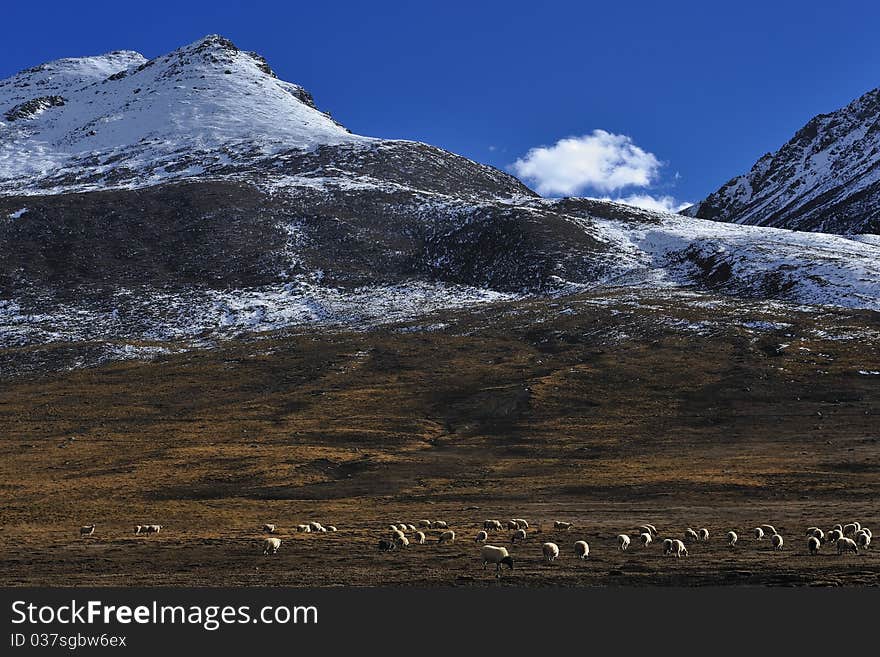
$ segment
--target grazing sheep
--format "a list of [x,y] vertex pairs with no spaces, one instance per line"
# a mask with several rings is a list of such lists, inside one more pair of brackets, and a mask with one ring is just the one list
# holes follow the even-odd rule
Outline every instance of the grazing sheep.
[[276,554],[281,544],[281,539],[273,537],[271,538],[266,538],[263,542],[263,555],[272,555]]
[[708,542],[709,538],[709,533],[708,529],[704,528],[700,528],[698,531],[698,536],[700,541],[704,542]]
[[548,562],[552,562],[558,557],[559,553],[559,548],[556,544],[551,542],[547,542],[542,545],[542,552],[544,557]]
[[409,547],[409,541],[406,536],[402,535],[402,534],[394,538],[394,542],[396,543],[398,547]]
[[378,543],[378,548],[380,552],[386,552],[394,550],[396,548],[396,544],[393,540],[385,539],[380,539]]
[[663,554],[666,555],[672,554],[674,547],[674,540],[670,538],[665,538],[662,544],[663,550]]
[[506,526],[508,530],[515,530],[519,528],[519,525],[514,520],[511,520],[507,521]]
[[819,529],[818,527],[812,526],[808,528],[807,528],[805,532],[805,536],[809,536],[814,535],[815,531]]
[[308,527],[309,526],[311,531],[316,532],[326,531],[325,530],[321,524],[317,522],[313,521],[308,523]]
[[783,549],[784,541],[782,536],[778,534],[773,534],[771,537],[771,541],[772,547],[774,551],[780,551]]
[[488,531],[503,530],[503,525],[500,521],[496,520],[485,520],[483,524],[484,530]]
[[143,531],[143,526],[141,525],[135,525],[134,527],[134,531],[135,535],[140,535]]
[[570,522],[558,521],[554,521],[554,528],[557,529],[568,530],[574,525]]
[[159,533],[162,525],[151,524],[149,525],[140,525],[136,526],[136,534],[144,534]]
[[420,531],[416,531],[415,534],[414,539],[415,543],[420,544],[425,544],[426,540],[426,537],[424,533]]
[[727,542],[728,546],[732,548],[735,547],[738,538],[737,534],[733,531],[729,531],[726,535]]
[[517,527],[517,528],[524,529],[529,529],[529,524],[525,519],[517,518],[516,518],[512,520],[516,523]]
[[511,543],[515,543],[518,540],[524,540],[527,538],[527,534],[526,530],[522,529],[517,529],[513,534],[511,538]]
[[574,551],[576,556],[581,559],[586,559],[589,555],[589,544],[585,541],[581,540],[574,543]]
[[825,537],[825,533],[819,528],[815,527],[809,529],[807,535],[817,538],[820,542],[820,543],[824,541]]
[[684,533],[684,542],[688,543],[695,542],[699,541],[699,536],[696,531],[690,528],[687,528]]
[[839,539],[843,537],[842,531],[837,529],[833,529],[827,534],[826,541],[828,543],[834,543],[836,544]]
[[648,532],[644,532],[639,535],[640,540],[641,540],[644,547],[646,547],[653,541],[651,534]]
[[858,555],[858,546],[855,541],[849,538],[845,537],[840,537],[836,542],[837,552],[839,555],[848,552],[852,552]]
[[761,527],[757,527],[752,531],[754,532],[754,536],[756,541],[760,541],[764,539],[765,535],[764,531]]
[[423,520],[419,520],[417,523],[418,527],[430,529],[432,526],[432,521],[424,519]]
[[848,523],[843,526],[842,532],[844,536],[848,536],[857,534],[858,529],[856,523]]
[[330,532],[337,532],[337,527],[332,525],[329,525],[325,528]]
[[391,536],[392,540],[396,541],[401,538],[405,538],[405,534],[401,531],[399,529],[395,529],[392,533]]
[[79,532],[81,537],[88,536],[92,535],[94,533],[96,525],[92,524],[90,525],[80,526]]
[[653,535],[651,536],[656,538],[658,534],[658,532],[653,524],[647,523],[644,526],[648,528],[650,533]]
[[454,543],[455,539],[455,531],[449,530],[441,533],[438,540],[438,544],[442,544],[446,542]]
[[821,543],[819,539],[815,536],[808,536],[807,544],[809,555],[815,555],[819,552]]
[[629,546],[631,541],[629,536],[625,534],[617,535],[618,549],[621,551],[626,551]]
[[411,524],[407,524],[407,527],[408,531],[413,532],[417,531],[417,529],[415,525]]
[[488,538],[488,533],[484,530],[479,532],[478,532],[475,538],[475,542],[485,542]]
[[508,565],[512,571],[514,567],[514,563],[513,559],[509,554],[507,549],[503,547],[499,547],[488,545],[481,546],[480,554],[482,559],[484,570],[487,564],[492,563],[496,565],[496,577],[501,577],[501,568],[502,564]]
[[870,529],[866,527],[863,527],[860,531],[865,533],[868,534],[869,537],[873,538],[873,535]]
[[297,525],[297,532],[305,533],[309,533],[311,532],[311,528],[309,525],[305,524],[299,524],[301,525]]
[[267,533],[275,533],[276,529],[276,525],[275,524],[267,523],[262,526],[262,530]]
[[448,529],[448,525],[445,521],[441,521],[437,520],[439,521],[434,521],[432,526],[436,529],[444,529],[444,530]]
[[656,529],[652,529],[652,525],[645,524],[638,527],[636,533],[638,534],[647,533],[651,535],[652,539],[656,537]]
[[856,535],[856,542],[859,548],[866,549],[870,546],[871,540],[871,536],[863,531],[859,531]]
[[684,556],[688,556],[688,552],[686,546],[681,540],[677,539],[673,539],[672,544],[672,554],[677,558]]
[[397,525],[397,529],[403,532],[407,532],[408,528],[407,524],[403,523],[398,523]]
[[765,534],[772,536],[778,534],[777,530],[773,526],[769,524],[762,524],[761,527]]

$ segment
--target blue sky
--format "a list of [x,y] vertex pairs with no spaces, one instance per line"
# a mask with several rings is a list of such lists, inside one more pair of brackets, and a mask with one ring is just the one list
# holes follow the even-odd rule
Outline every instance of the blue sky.
[[152,58],[209,33],[222,33],[242,48],[262,53],[280,76],[311,89],[318,104],[358,134],[422,140],[525,176],[546,194],[577,193],[618,198],[632,196],[671,197],[670,203],[698,200],[736,174],[746,171],[760,155],[781,145],[813,115],[838,108],[880,83],[880,3],[784,1],[696,2],[427,2],[169,2],[154,0],[147,3],[99,2],[6,3],[0,25],[0,79],[45,60],[130,48]]

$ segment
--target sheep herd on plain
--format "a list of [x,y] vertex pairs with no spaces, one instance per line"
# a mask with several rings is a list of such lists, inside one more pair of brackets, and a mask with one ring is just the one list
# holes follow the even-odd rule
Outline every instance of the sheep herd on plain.
[[[541,532],[541,527],[531,528],[528,520],[517,518],[503,522],[498,520],[485,520],[472,540],[480,545],[479,554],[484,569],[491,564],[495,566],[496,577],[501,577],[502,565],[514,569],[514,559],[507,547],[489,544],[490,536],[500,537],[507,530],[510,544],[515,545]],[[686,528],[679,537],[668,536],[662,539],[654,524],[644,523],[631,532],[618,534],[615,539],[618,551],[627,551],[635,541],[643,549],[657,543],[661,546],[663,555],[679,558],[689,556],[688,547],[710,542],[710,531],[706,528]],[[454,543],[457,536],[446,521],[422,519],[414,523],[390,523],[377,544],[379,552],[388,552],[428,543],[429,532],[437,545]],[[823,546],[833,546],[839,555],[870,549],[873,532],[856,521],[836,525],[826,532],[815,525],[805,530],[807,552],[811,555],[819,554]],[[770,524],[761,524],[750,531],[754,542],[769,541],[772,551],[783,551],[785,542],[781,534]],[[336,527],[312,521],[294,526],[297,533],[330,533],[338,531]],[[270,535],[261,542],[262,555],[275,555],[281,547],[282,539]],[[560,556],[560,546],[554,542],[543,542],[540,553],[547,562],[554,562]],[[587,559],[590,555],[590,546],[584,539],[572,542],[572,552],[576,559]],[[163,526],[156,524],[134,526],[135,535],[158,534]],[[739,543],[739,535],[732,529],[724,535],[724,540],[729,549],[736,549]],[[553,522],[553,530],[567,532],[575,528],[573,523],[557,520]],[[89,537],[95,534],[96,524],[80,526],[80,537]],[[276,534],[276,524],[266,523],[260,528],[265,534]]]

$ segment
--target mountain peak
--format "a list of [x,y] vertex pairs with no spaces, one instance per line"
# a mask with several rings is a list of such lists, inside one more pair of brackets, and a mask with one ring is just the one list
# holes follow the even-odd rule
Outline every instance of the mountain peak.
[[880,100],[880,89],[873,89],[839,110],[814,116],[778,151],[763,155],[748,173],[734,178],[708,197],[682,212],[690,216],[738,223],[833,233],[880,233]]
[[[172,177],[199,175],[211,163],[235,161],[238,157],[261,157],[292,149],[311,150],[319,146],[371,141],[350,133],[327,114],[317,110],[309,92],[295,84],[279,80],[262,56],[238,49],[230,39],[212,34],[164,55],[148,60],[133,51],[115,51],[102,56],[57,60],[23,72],[0,82],[0,192],[23,192],[26,188],[67,189],[84,183],[107,187],[109,182],[144,185]],[[181,166],[184,155],[191,166]]]

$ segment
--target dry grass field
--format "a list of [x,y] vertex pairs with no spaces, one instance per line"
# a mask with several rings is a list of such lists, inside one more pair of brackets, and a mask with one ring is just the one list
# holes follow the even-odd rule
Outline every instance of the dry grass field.
[[[81,344],[0,352],[4,374],[0,394],[0,585],[421,585],[496,585],[493,573],[482,570],[473,538],[485,518],[526,517],[535,527],[527,541],[512,548],[518,567],[503,578],[503,585],[879,585],[880,557],[873,551],[839,558],[828,545],[818,557],[807,556],[803,529],[857,519],[873,528],[880,528],[880,375],[880,316],[834,310],[819,314],[778,307],[686,303],[674,298],[633,299],[631,295],[522,302],[361,332],[316,331],[234,339],[212,348],[70,370],[65,366]],[[659,546],[616,551],[615,535],[652,521],[664,536],[705,525],[712,533],[709,543],[693,545],[688,559],[663,558]],[[416,522],[420,518],[445,519],[459,536],[453,545],[430,543],[386,554],[375,549],[389,522]],[[774,523],[787,541],[781,554],[750,538],[749,529],[762,522]],[[261,524],[275,522],[284,545],[272,558],[260,555]],[[312,520],[339,527],[334,534],[295,534],[294,525]],[[541,542],[557,540],[563,553],[552,565],[541,562]],[[570,545],[581,538],[592,545],[588,561],[575,560]],[[158,536],[134,536],[137,523],[162,523]],[[740,547],[728,550],[722,535],[731,528],[740,532]],[[576,523],[567,533],[550,529],[555,518]],[[80,539],[78,527],[96,522],[95,536]],[[510,545],[507,532],[489,541]]]

